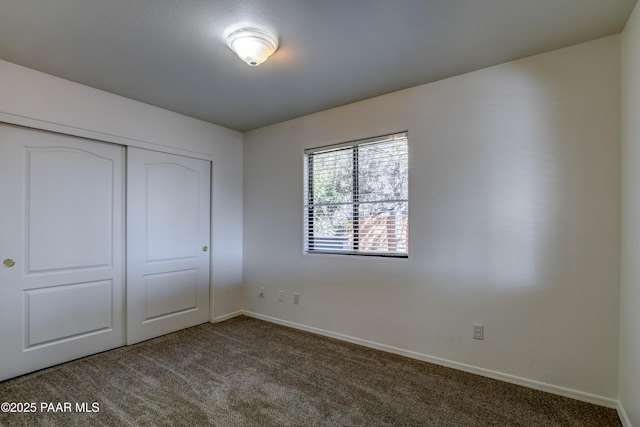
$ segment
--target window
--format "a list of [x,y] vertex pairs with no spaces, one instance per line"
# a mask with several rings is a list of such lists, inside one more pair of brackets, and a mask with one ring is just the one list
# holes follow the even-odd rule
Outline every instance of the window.
[[408,145],[407,132],[339,144],[305,151],[304,249],[306,253],[330,253],[404,257],[408,257]]

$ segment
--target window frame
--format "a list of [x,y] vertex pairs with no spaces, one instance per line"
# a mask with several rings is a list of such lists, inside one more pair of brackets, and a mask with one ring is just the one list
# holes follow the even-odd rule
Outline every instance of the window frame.
[[[401,131],[379,136],[316,147],[304,150],[304,175],[303,240],[304,254],[344,255],[368,257],[375,257],[407,259],[409,254],[409,141],[408,131]],[[368,251],[357,249],[346,250],[314,249],[314,238],[313,234],[314,214],[313,194],[314,190],[314,172],[313,155],[344,149],[352,149],[351,173],[352,177],[351,203],[352,207],[351,218],[353,229],[353,244],[356,249],[360,243],[360,221],[355,220],[360,215],[360,205],[364,202],[359,202],[360,198],[359,178],[360,146],[386,142],[397,139],[404,139],[406,144],[407,156],[406,170],[407,194],[406,199],[388,200],[382,200],[377,203],[394,201],[406,203],[407,209],[406,218],[405,251],[401,252]]]

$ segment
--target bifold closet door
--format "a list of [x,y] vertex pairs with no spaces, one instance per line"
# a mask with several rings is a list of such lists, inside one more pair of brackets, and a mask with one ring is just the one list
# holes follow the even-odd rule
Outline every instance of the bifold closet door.
[[0,124],[0,181],[2,185],[0,204],[0,337],[0,380],[123,345],[124,341],[124,174],[125,150],[121,146],[9,125]]
[[210,254],[208,250],[210,231],[210,163],[202,160],[135,148],[128,148],[127,153],[127,344],[134,343],[209,321],[209,298]]

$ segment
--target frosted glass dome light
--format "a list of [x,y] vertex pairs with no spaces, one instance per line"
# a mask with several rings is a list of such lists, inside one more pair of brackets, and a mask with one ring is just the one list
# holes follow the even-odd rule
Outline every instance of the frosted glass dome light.
[[262,30],[254,29],[242,29],[233,32],[227,38],[227,44],[244,62],[253,67],[260,65],[262,63],[277,50],[279,41],[276,35]]

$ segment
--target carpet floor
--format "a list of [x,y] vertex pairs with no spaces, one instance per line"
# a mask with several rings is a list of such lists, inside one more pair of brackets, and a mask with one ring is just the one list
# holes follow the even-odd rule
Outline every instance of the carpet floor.
[[351,344],[246,317],[241,316],[216,324],[204,324],[138,344],[113,350],[60,365],[0,383],[0,401],[37,405],[34,413],[0,412],[0,425],[47,426],[402,426],[621,426],[614,410]]

